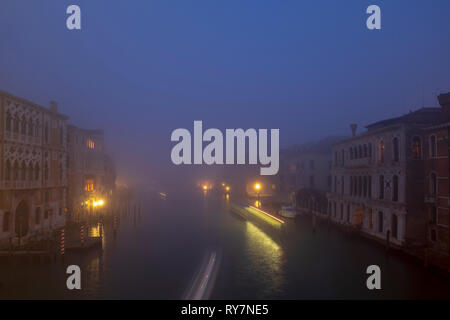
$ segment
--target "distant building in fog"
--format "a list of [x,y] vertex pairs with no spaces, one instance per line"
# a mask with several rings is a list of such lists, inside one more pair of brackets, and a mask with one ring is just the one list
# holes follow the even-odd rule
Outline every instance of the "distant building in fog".
[[315,189],[326,192],[330,190],[331,186],[331,152],[332,144],[340,139],[335,137],[328,137],[316,143],[309,143],[284,149],[280,151],[280,170],[278,176],[279,180],[278,182],[279,186],[278,189],[282,192],[289,193],[300,189],[307,188]]
[[327,208],[327,203],[326,192],[330,190],[331,186],[331,167],[332,161],[331,152],[332,144],[343,138],[333,137],[328,137],[316,143],[308,143],[301,145],[291,147],[280,152],[280,168],[278,184],[278,190],[284,199],[284,201],[288,201],[297,207],[297,209],[303,212],[316,212],[322,214],[326,214]]
[[19,239],[24,240],[31,237],[50,234],[50,232],[65,225],[66,189],[67,182],[66,167],[67,146],[65,137],[67,133],[66,116],[58,113],[57,103],[52,102],[49,109],[23,99],[4,92],[0,92],[0,111],[2,120],[0,124],[0,188],[0,242]]
[[423,152],[425,160],[425,200],[427,223],[428,228],[427,233],[427,238],[430,249],[440,254],[449,255],[450,247],[449,221],[450,203],[450,165],[449,161],[450,149],[450,93],[442,94],[438,97],[443,112],[442,123],[438,125],[427,128],[424,140],[424,148]]
[[68,148],[69,152],[68,169],[68,205],[69,213],[72,219],[78,219],[92,213],[94,201],[102,200],[108,203],[115,184],[115,169],[114,164],[110,157],[105,153],[104,142],[104,134],[103,130],[91,130],[79,128],[70,124],[68,127]]
[[356,136],[356,126],[352,127],[354,136],[334,144],[333,149],[332,190],[328,195],[329,205],[329,213],[335,222],[351,225],[361,229],[367,235],[382,240],[389,238],[390,242],[397,245],[412,244],[421,244],[425,243],[427,222],[424,212],[424,150],[423,145],[424,129],[440,121],[442,111],[438,108],[423,108],[400,117],[384,120],[367,126],[367,131]]

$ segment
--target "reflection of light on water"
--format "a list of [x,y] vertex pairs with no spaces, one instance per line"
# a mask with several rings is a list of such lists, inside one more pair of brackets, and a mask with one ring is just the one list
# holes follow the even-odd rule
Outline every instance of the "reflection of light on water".
[[101,280],[100,279],[102,270],[100,257],[96,256],[98,257],[93,257],[88,263],[86,269],[87,278],[86,285],[87,285],[86,289],[89,291],[97,292],[101,284]]
[[98,224],[95,226],[91,226],[89,234],[90,237],[99,237],[100,235],[100,225]]
[[257,278],[258,284],[262,287],[264,291],[258,294],[258,298],[266,298],[270,296],[276,291],[280,291],[284,281],[284,276],[282,270],[282,263],[283,249],[264,232],[249,221],[246,221],[247,248],[249,259],[251,260],[248,266],[250,273]]
[[275,242],[265,233],[253,224],[247,220],[246,228],[247,226],[247,234],[249,238],[250,242],[254,242],[254,243],[261,247],[260,248],[264,250],[264,253],[272,255],[278,252],[275,256],[281,256],[281,252],[282,250],[280,246]]

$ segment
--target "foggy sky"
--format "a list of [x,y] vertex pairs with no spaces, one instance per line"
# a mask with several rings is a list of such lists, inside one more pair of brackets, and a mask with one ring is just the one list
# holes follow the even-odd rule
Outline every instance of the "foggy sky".
[[[58,100],[60,111],[68,115],[71,123],[88,128],[105,128],[108,149],[116,158],[119,175],[151,179],[169,173],[176,175],[193,171],[188,167],[174,169],[170,161],[170,132],[180,127],[192,130],[193,120],[203,120],[204,128],[280,128],[281,146],[320,139],[328,135],[348,135],[350,122],[358,123],[360,127],[388,117],[400,115],[423,106],[437,106],[436,93],[450,91],[450,1],[357,1],[171,1],[41,0],[37,1],[2,0],[0,6],[0,89],[47,106],[50,100]],[[368,31],[365,26],[365,9],[372,4],[380,5],[382,12],[382,31]],[[82,31],[68,31],[65,25],[66,7],[77,3],[82,9]]]

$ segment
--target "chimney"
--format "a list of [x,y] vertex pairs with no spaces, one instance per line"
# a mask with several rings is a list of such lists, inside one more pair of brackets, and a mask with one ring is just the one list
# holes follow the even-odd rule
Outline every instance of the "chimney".
[[353,124],[355,123],[351,124],[350,123],[350,127],[352,132],[352,136],[355,136],[356,135],[357,125],[358,124]]
[[57,113],[58,111],[58,103],[55,101],[50,101],[50,109],[53,113]]
[[450,92],[444,94],[440,94],[438,97],[439,104],[440,104],[442,108],[442,112],[443,118],[445,122],[450,122]]

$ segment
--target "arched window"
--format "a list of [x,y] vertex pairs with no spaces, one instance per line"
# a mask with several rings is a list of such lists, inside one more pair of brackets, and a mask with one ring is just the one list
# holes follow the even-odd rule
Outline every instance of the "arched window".
[[13,131],[16,133],[20,132],[19,131],[19,119],[17,115],[14,117],[13,124]]
[[27,170],[26,166],[25,161],[22,161],[21,165],[20,176],[20,180],[24,181],[25,179],[26,181],[26,170]]
[[11,164],[9,158],[6,162],[5,175],[5,180],[9,181],[10,179],[11,181]]
[[366,197],[367,197],[367,176],[364,176],[363,181],[363,196]]
[[30,119],[28,125],[28,135],[30,136],[34,136],[34,127],[32,119]]
[[366,143],[365,145],[364,143],[363,150],[363,156],[366,157],[368,156],[367,147]]
[[372,157],[372,145],[370,142],[368,145],[368,156],[371,157]]
[[384,199],[384,177],[385,176],[381,175],[379,177],[379,199]]
[[28,167],[27,174],[27,179],[28,181],[32,181],[33,179],[33,166],[31,162],[30,162]]
[[393,160],[397,162],[399,161],[399,141],[397,137],[394,137],[393,140]]
[[437,178],[436,173],[432,172],[431,174],[430,172],[430,194],[432,195],[436,195],[437,193]]
[[384,154],[385,148],[384,141],[382,140],[380,140],[379,145],[379,161],[382,163],[384,163]]
[[37,207],[35,211],[35,224],[40,224],[41,216],[40,218],[41,213],[40,211],[40,207]]
[[393,214],[392,213],[391,230],[393,238],[397,239],[398,235],[398,220],[397,215]]
[[5,212],[3,216],[3,232],[8,232],[10,230],[11,218],[11,213],[9,212]]
[[50,142],[49,141],[49,130],[48,123],[45,123],[45,127],[44,131],[45,129],[44,136],[45,134],[44,138],[46,143]]
[[63,179],[63,166],[61,161],[59,164],[59,169],[58,167],[59,173],[59,180],[62,181]]
[[6,129],[7,131],[11,131],[12,123],[12,117],[10,112],[8,111],[6,114]]
[[399,184],[398,177],[399,176],[395,175],[393,177],[393,188],[392,201],[398,201]]
[[436,137],[435,135],[431,135],[429,139],[430,147],[430,158],[435,158],[437,155],[437,150]]
[[22,135],[26,135],[27,126],[27,122],[25,116],[22,116],[21,123],[21,133]]
[[362,146],[360,144],[358,147],[358,158],[362,158],[363,156]]
[[351,175],[350,180],[350,195],[353,195],[353,178]]
[[357,159],[358,159],[358,153],[356,145],[354,148],[354,158]]
[[49,178],[49,171],[48,164],[49,163],[45,162],[44,169],[44,180],[48,180]]
[[13,180],[18,180],[19,178],[19,165],[17,161],[15,161],[13,169]]
[[416,136],[414,137],[413,138],[412,147],[412,151],[413,159],[421,159],[421,141],[420,137]]
[[34,169],[34,177],[37,182],[39,180],[40,172],[39,164],[37,162]]
[[59,137],[60,145],[63,145],[64,141],[64,134],[63,127],[60,127],[59,133]]
[[434,225],[436,224],[437,220],[437,210],[436,206],[432,206],[430,209],[430,223]]
[[40,137],[40,127],[39,120],[36,121],[35,130],[35,134],[33,134],[37,137]]
[[383,212],[379,211],[378,214],[378,232],[381,233],[383,232],[383,228],[384,222]]
[[362,195],[362,178],[360,175],[358,178],[358,196],[361,197]]

